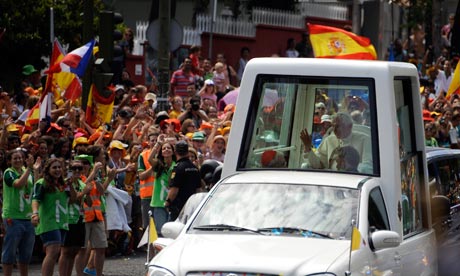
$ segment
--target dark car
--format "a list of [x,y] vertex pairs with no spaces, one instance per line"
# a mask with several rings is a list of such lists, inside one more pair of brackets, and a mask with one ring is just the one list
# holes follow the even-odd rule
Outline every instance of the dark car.
[[441,220],[433,221],[433,225],[436,230],[436,234],[438,241],[438,269],[439,275],[451,276],[458,275],[458,270],[457,245],[459,240],[460,228],[459,212],[460,204],[460,150],[444,148],[438,148],[426,147],[426,157],[428,165],[428,170],[430,186],[430,192],[432,196],[432,206],[431,210],[433,219],[436,212],[447,212],[442,209],[448,209],[448,215]]

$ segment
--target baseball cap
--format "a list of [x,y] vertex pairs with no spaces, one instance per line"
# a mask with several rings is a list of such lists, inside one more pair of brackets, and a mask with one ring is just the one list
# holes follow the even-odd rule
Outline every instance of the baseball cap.
[[189,146],[187,142],[182,140],[177,143],[176,142],[175,149],[176,153],[182,155],[188,154],[188,150]]
[[332,120],[332,119],[330,115],[326,114],[324,115],[322,115],[321,118],[321,123],[328,122],[330,122],[331,124]]
[[80,136],[82,137],[79,137],[75,139],[74,139],[73,143],[72,148],[75,148],[75,146],[81,144],[88,145],[89,143],[88,144],[88,139],[86,137]]
[[29,65],[25,65],[23,68],[22,74],[28,76],[34,73],[38,72],[39,71],[35,69],[33,65],[27,64]]
[[128,145],[123,143],[118,140],[115,140],[111,141],[111,142],[109,146],[109,150],[112,149],[118,149],[123,150],[127,148],[128,146]]
[[208,78],[205,82],[206,85],[214,85],[214,84],[213,80],[209,79]]
[[157,96],[153,93],[149,92],[150,93],[147,93],[144,99],[147,101],[149,100],[156,101]]
[[315,104],[315,108],[326,108],[325,104],[323,102],[319,102]]
[[161,121],[167,119],[169,119],[169,116],[167,112],[165,111],[160,111],[157,115],[156,117],[155,124],[160,124]]
[[204,141],[205,139],[205,138],[204,134],[200,131],[197,131],[193,133],[192,140],[200,141]]
[[92,156],[85,154],[80,154],[82,155],[78,155],[73,159],[78,160],[84,160],[88,161],[91,165],[92,167],[94,163],[93,162],[93,156]]

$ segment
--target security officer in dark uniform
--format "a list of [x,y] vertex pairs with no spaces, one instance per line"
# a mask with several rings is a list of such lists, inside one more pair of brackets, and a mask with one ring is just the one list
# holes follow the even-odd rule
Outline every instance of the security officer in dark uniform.
[[175,151],[177,162],[175,167],[172,173],[169,185],[169,190],[165,205],[170,214],[170,221],[174,221],[190,196],[200,190],[201,186],[201,179],[199,170],[192,162],[189,158],[188,143],[184,141],[181,141],[177,143],[176,142]]

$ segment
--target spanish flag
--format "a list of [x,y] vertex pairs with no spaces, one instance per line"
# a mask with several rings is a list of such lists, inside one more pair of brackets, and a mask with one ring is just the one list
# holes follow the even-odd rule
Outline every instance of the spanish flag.
[[[48,75],[46,87],[47,87],[46,91],[52,91],[54,96],[54,101],[56,102],[63,97],[73,102],[80,97],[82,92],[82,88],[81,81],[75,73],[66,71],[55,72],[53,73],[51,69],[47,71]],[[53,50],[50,64],[50,68],[54,67],[58,65],[63,61],[66,56],[65,52],[60,44],[56,39],[53,46]]]
[[86,121],[91,127],[96,128],[106,123],[110,123],[113,111],[114,102],[115,98],[115,93],[113,87],[108,87],[111,92],[107,98],[99,92],[93,83],[90,88],[86,111]]
[[448,99],[450,98],[452,94],[457,94],[459,93],[460,83],[460,63],[458,63],[454,72],[453,77],[452,75],[452,80],[447,92],[446,97]]
[[308,24],[310,35],[310,40],[313,48],[314,54],[316,58],[354,59],[377,60],[377,55],[373,46],[370,42],[369,38],[363,37],[347,31],[338,28],[320,25]]

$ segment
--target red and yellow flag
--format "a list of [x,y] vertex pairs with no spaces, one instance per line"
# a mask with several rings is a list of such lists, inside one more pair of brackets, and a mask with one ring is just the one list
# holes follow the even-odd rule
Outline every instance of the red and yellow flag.
[[96,128],[106,123],[110,123],[112,115],[115,96],[113,89],[110,89],[112,92],[109,97],[105,97],[99,92],[93,83],[90,88],[87,105],[86,112],[86,121],[91,127]]
[[308,24],[310,39],[314,52],[316,58],[354,59],[377,60],[377,55],[373,46],[370,42],[369,38],[363,37],[347,31],[338,28],[320,25]]

